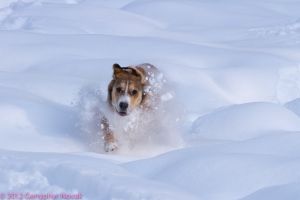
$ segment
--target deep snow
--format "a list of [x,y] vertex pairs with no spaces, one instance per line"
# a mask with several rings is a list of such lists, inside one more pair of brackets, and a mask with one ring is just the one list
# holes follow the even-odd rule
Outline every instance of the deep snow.
[[[232,0],[209,1],[205,0],[48,0],[0,0],[0,197],[11,192],[22,194],[28,192],[34,194],[81,193],[84,199],[122,199],[131,200],[152,199],[263,200],[300,199],[300,53],[300,2],[293,0],[248,0],[244,1]],[[107,87],[112,75],[111,65],[116,62],[126,65],[148,62],[157,66],[167,78],[168,89],[165,94],[172,97],[170,101],[165,101],[161,112],[151,117],[157,121],[140,134],[149,136],[150,140],[137,140],[135,148],[130,145],[115,154],[102,153],[102,142],[97,121],[97,110],[104,107]],[[164,144],[156,143],[163,137]],[[119,124],[119,128],[124,127],[124,123]],[[135,134],[139,136],[139,131],[135,130]]]

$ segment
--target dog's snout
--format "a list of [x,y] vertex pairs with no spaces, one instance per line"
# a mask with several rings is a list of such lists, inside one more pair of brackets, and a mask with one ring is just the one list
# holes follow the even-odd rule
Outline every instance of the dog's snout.
[[123,111],[127,109],[128,107],[128,103],[126,102],[120,102],[119,106],[122,111],[123,109]]

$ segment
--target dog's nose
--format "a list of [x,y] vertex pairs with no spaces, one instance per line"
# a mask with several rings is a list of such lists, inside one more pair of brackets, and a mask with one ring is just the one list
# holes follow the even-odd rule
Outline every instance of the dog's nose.
[[120,102],[119,106],[121,110],[126,110],[128,107],[128,103],[126,102]]

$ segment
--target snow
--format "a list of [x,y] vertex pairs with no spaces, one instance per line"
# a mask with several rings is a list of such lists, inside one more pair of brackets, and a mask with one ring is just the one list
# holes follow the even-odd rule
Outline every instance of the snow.
[[[204,199],[239,199],[260,189],[273,185],[280,185],[286,183],[297,181],[300,174],[295,171],[299,166],[299,161],[292,159],[275,156],[271,156],[248,154],[228,153],[205,151],[205,149],[193,148],[173,152],[160,156],[156,158],[143,161],[136,161],[132,163],[126,164],[128,168],[144,177],[150,178],[152,180],[158,180],[165,183],[173,184],[190,192]],[[285,174],[281,174],[284,170]]]
[[285,132],[293,132],[300,131],[300,118],[290,111],[279,105],[270,103],[246,103],[248,104],[233,105],[213,112],[195,120],[193,126],[192,131],[194,134],[198,134],[202,137],[209,139],[230,140],[246,140],[262,136],[268,133]]
[[[12,193],[19,195],[82,195],[81,199],[142,200],[177,199],[238,200],[287,199],[292,200],[300,198],[300,99],[300,13],[300,2],[293,0],[240,1],[236,0],[209,1],[205,0],[96,0],[1,0],[0,5],[0,192],[0,199]],[[112,153],[104,153],[99,113],[109,114],[106,106],[107,85],[111,79],[113,62],[124,66],[133,64],[150,63],[158,67],[164,75],[166,82],[160,96],[162,102],[152,113],[134,112],[130,117],[109,116],[120,137],[120,150]]]
[[290,110],[299,116],[300,114],[300,99],[298,98],[297,98],[293,100],[289,102],[288,102],[285,104],[286,108]]

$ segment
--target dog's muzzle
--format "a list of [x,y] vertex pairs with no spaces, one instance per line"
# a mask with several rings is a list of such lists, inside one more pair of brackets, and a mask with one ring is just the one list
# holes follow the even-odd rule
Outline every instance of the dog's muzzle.
[[119,105],[119,109],[118,113],[122,116],[126,116],[127,115],[127,111],[128,107],[129,106],[127,102],[120,102]]

